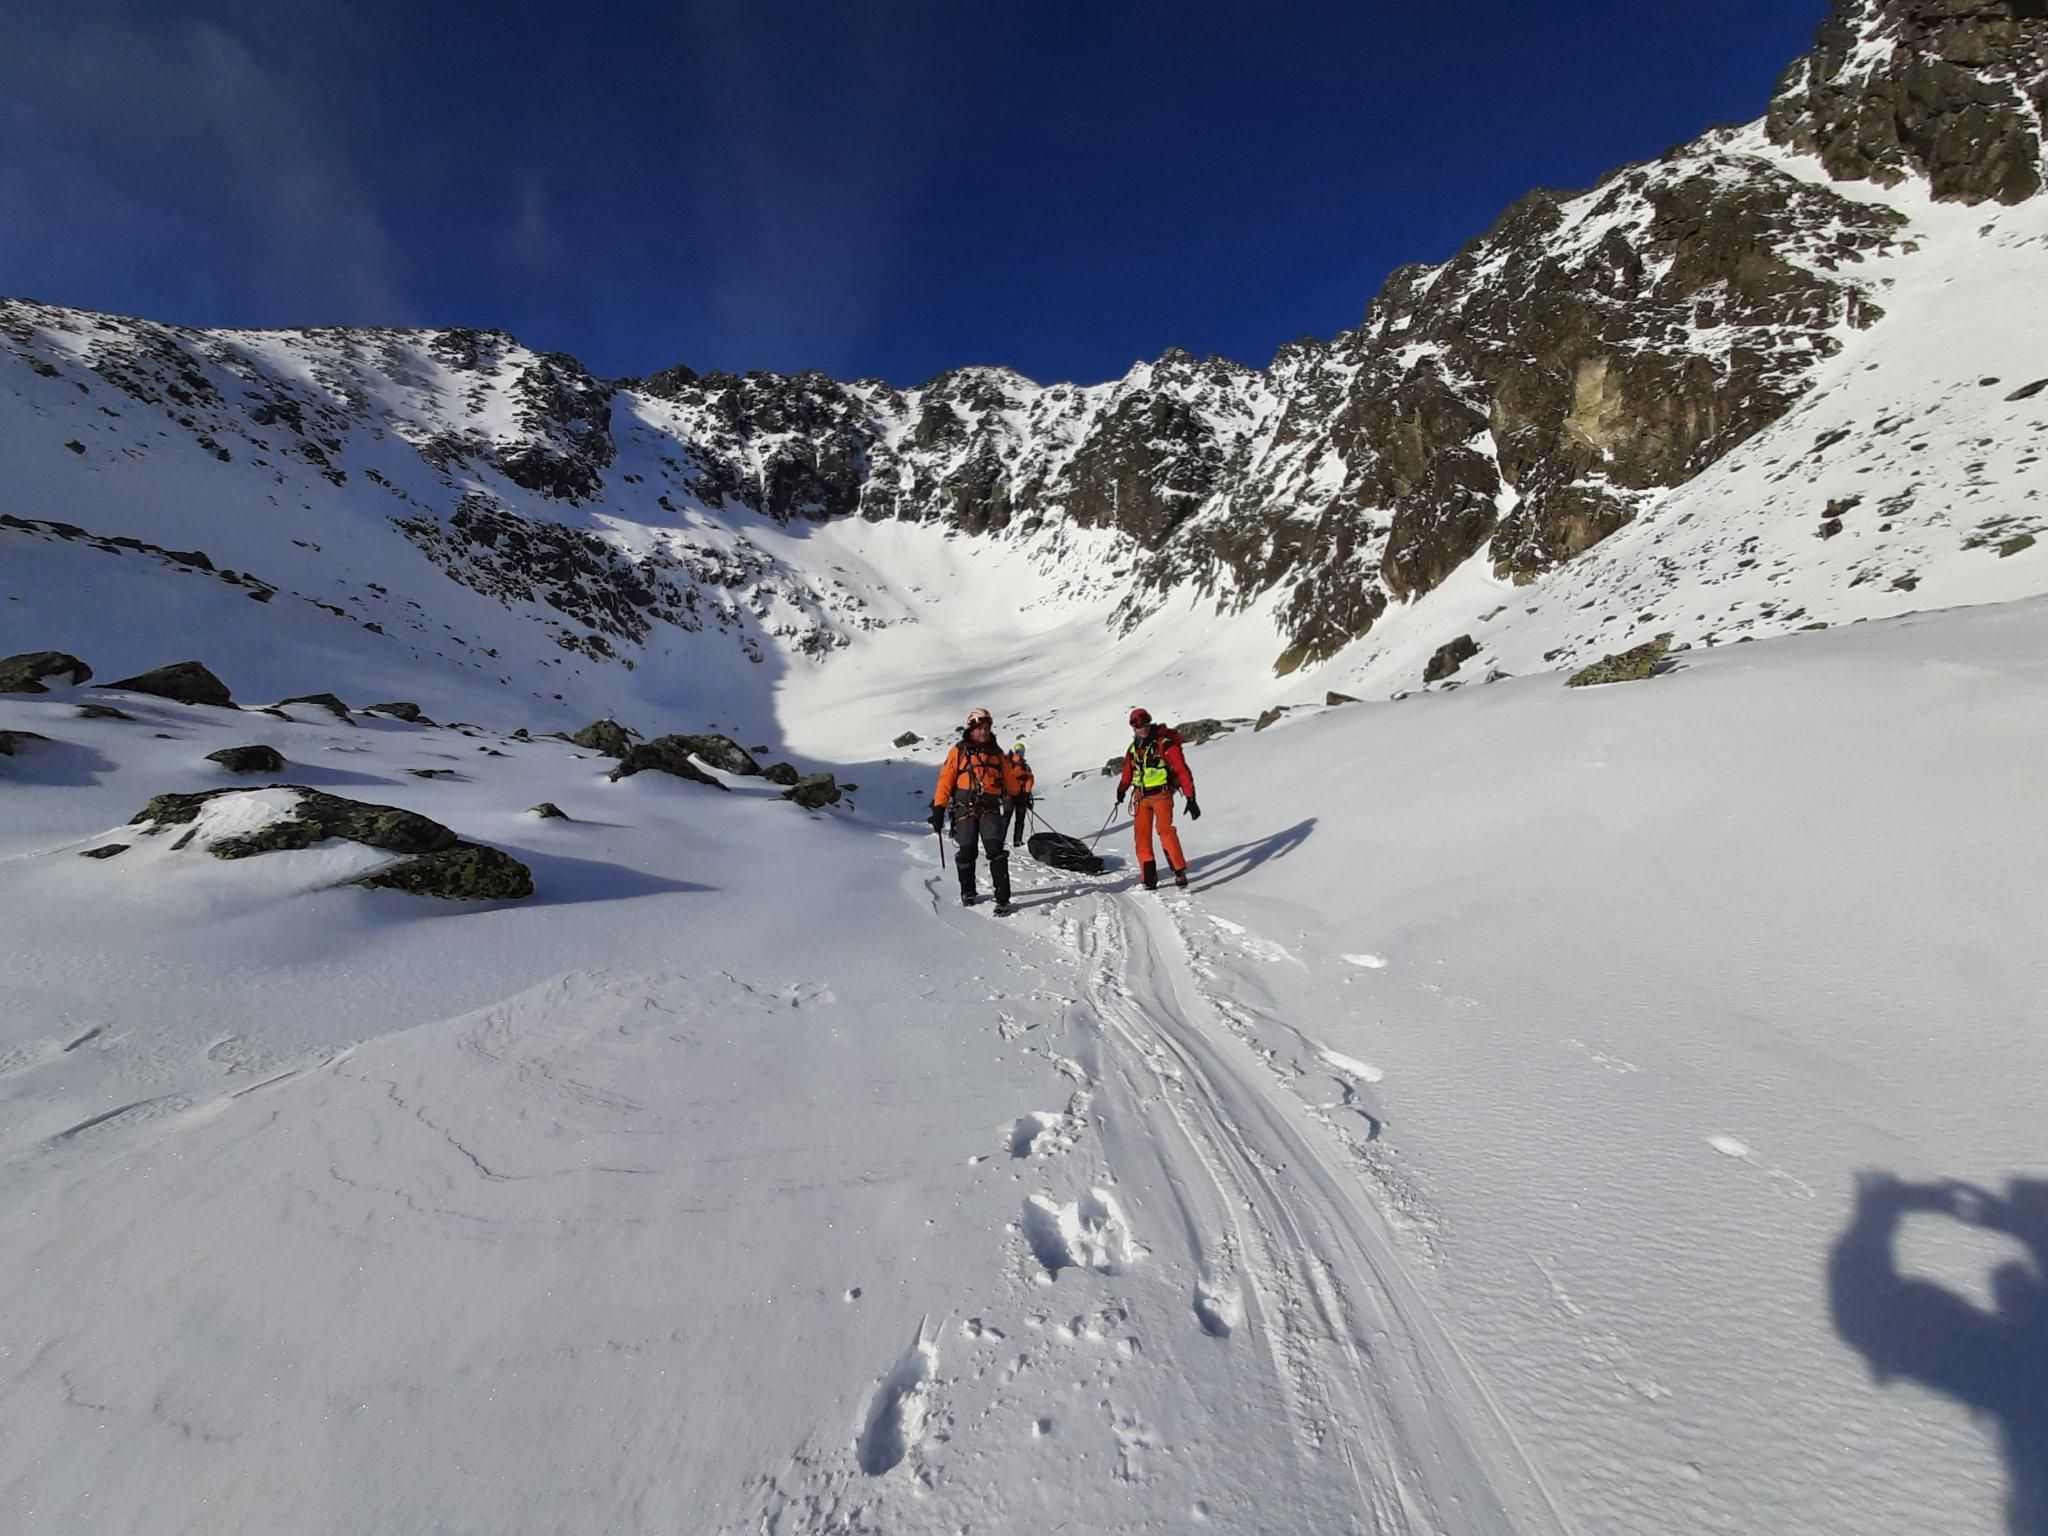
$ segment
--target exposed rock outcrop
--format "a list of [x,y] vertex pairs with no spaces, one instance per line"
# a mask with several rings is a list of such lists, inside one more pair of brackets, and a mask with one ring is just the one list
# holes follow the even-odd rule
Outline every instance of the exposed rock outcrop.
[[2042,186],[2042,123],[2048,116],[2048,5],[2041,0],[1838,0],[1809,53],[1788,68],[1771,103],[1766,124],[1774,142],[1817,155],[1833,178],[1893,185],[1912,174],[1926,178],[1936,199],[2012,204],[2033,196]]
[[181,703],[231,708],[235,707],[227,686],[199,661],[192,660],[172,664],[111,683],[108,687],[166,698]]
[[694,760],[693,738],[674,735],[664,735],[647,742],[631,744],[609,776],[614,782],[644,771],[657,771],[724,790],[726,786],[700,768]]
[[1646,679],[1653,675],[1669,649],[1672,637],[1667,634],[1627,650],[1610,654],[1572,674],[1567,680],[1567,686],[1580,687]]
[[638,733],[608,717],[591,723],[574,733],[569,739],[573,744],[606,756],[622,758],[631,750]]
[[1424,683],[1433,683],[1454,675],[1465,662],[1478,654],[1479,648],[1471,635],[1461,635],[1439,647],[1424,668]]
[[282,755],[268,745],[255,744],[222,749],[206,754],[206,759],[233,773],[281,772],[285,765]]
[[830,772],[819,772],[801,776],[794,784],[783,791],[782,798],[813,810],[837,803],[841,797],[841,789]]

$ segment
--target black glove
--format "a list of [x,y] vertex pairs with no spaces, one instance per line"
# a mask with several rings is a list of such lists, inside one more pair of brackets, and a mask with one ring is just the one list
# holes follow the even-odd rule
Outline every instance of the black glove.
[[1187,812],[1191,820],[1200,820],[1202,813],[1197,801],[1191,798],[1187,802]]
[[941,832],[945,813],[943,808],[938,806],[932,806],[928,820],[929,824],[935,833]]
[[1127,788],[1121,787],[1117,789],[1115,796],[1115,807],[1120,809],[1127,793]]

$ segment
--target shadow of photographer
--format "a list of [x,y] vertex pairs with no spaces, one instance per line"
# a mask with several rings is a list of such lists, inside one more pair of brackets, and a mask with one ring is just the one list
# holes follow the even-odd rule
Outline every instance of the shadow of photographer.
[[[1962,1182],[1912,1183],[1884,1174],[1859,1175],[1855,1215],[1831,1251],[1827,1272],[1832,1319],[1840,1336],[1863,1355],[1879,1384],[1906,1378],[1963,1403],[1976,1413],[1996,1421],[2010,1477],[2007,1511],[2010,1536],[2048,1536],[2048,1180],[2013,1178],[2003,1196]],[[2015,1238],[2030,1261],[2002,1263],[1990,1276],[1994,1309],[1987,1310],[1937,1283],[1899,1271],[1894,1237],[1909,1214],[1937,1215]]]

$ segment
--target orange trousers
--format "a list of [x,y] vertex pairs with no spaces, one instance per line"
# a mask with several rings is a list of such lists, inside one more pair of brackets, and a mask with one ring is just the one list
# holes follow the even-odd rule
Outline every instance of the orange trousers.
[[1169,791],[1137,795],[1134,805],[1134,828],[1136,855],[1141,865],[1154,862],[1153,835],[1155,828],[1170,868],[1177,870],[1185,867],[1186,862],[1173,820],[1173,793]]

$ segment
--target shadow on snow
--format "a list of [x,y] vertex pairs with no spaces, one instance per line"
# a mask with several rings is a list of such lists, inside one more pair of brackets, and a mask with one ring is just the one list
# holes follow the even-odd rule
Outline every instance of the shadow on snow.
[[[2013,1178],[2003,1196],[1958,1182],[1910,1183],[1882,1173],[1859,1176],[1855,1214],[1831,1252],[1826,1275],[1833,1323],[1841,1337],[1863,1355],[1879,1385],[1902,1377],[1944,1394],[1997,1424],[2009,1474],[2007,1517],[2011,1536],[2048,1536],[2048,1180]],[[1987,1310],[1935,1282],[1900,1272],[1893,1242],[1904,1217],[1913,1214],[1937,1216],[2012,1237],[2026,1250],[2030,1263],[2002,1263],[1990,1276],[1994,1310]]]

